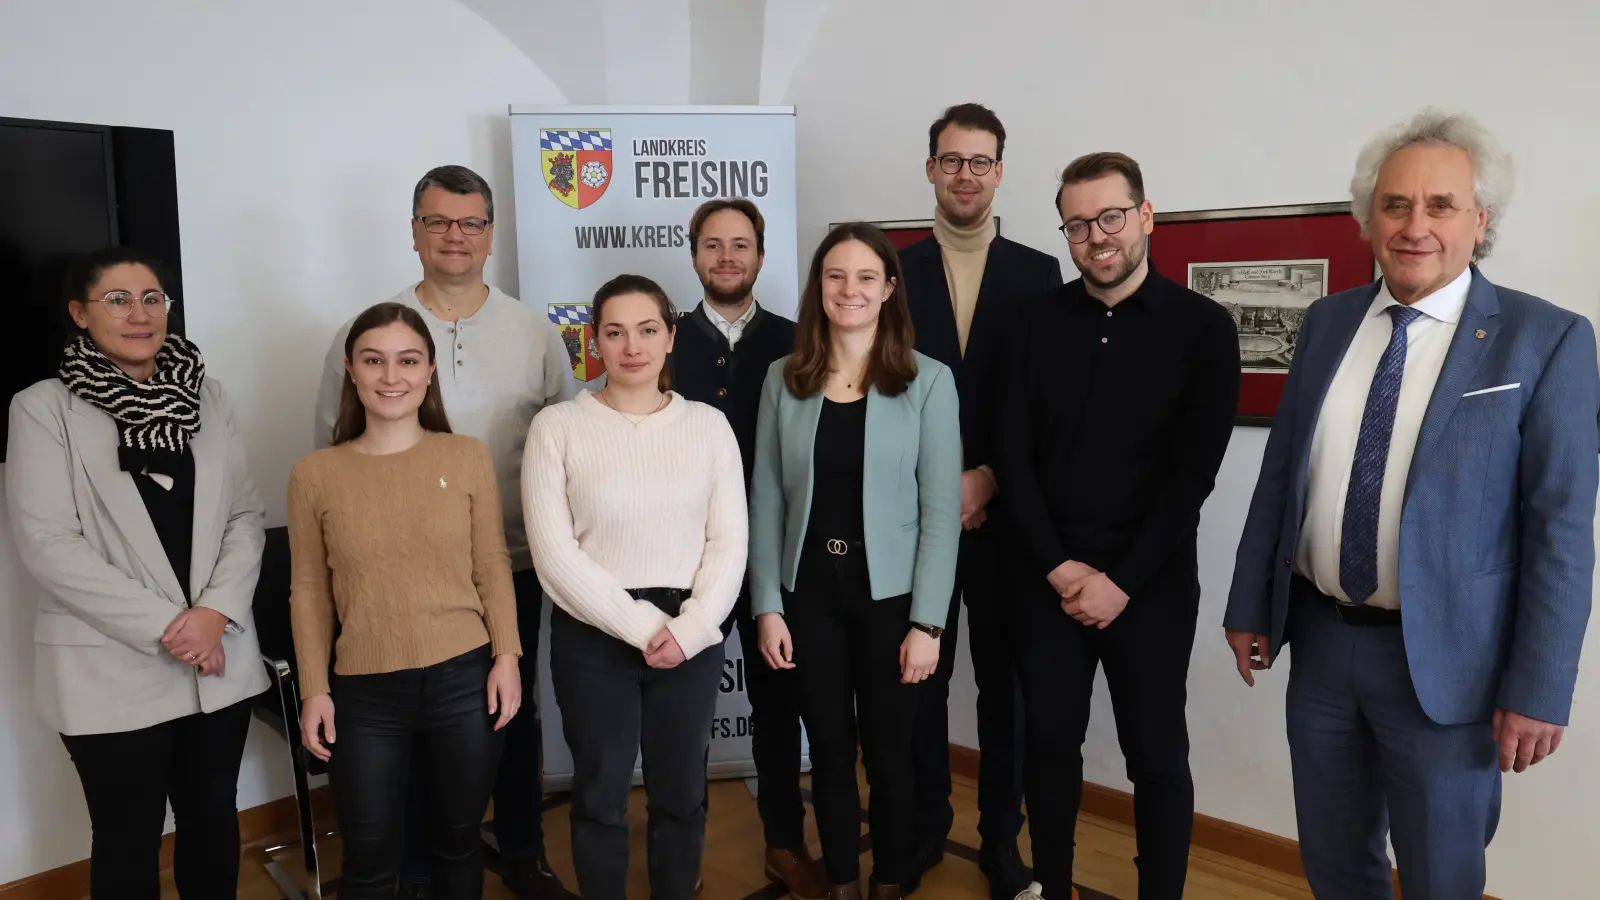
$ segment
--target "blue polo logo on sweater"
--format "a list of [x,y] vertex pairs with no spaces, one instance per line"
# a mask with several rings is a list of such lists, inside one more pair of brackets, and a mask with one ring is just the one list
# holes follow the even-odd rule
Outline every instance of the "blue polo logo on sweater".
[[592,381],[604,372],[604,365],[598,355],[593,328],[594,328],[590,304],[549,304],[547,308],[550,320],[557,326],[567,350],[575,377],[582,382]]

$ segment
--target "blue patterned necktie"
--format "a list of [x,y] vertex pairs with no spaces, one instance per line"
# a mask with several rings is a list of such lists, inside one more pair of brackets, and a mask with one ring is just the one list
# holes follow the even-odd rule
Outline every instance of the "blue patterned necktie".
[[1398,305],[1387,308],[1392,320],[1391,336],[1373,375],[1363,414],[1343,512],[1340,554],[1340,584],[1354,605],[1363,605],[1377,590],[1377,538],[1381,496],[1399,394],[1404,373],[1407,345],[1406,328],[1422,314],[1407,306]]

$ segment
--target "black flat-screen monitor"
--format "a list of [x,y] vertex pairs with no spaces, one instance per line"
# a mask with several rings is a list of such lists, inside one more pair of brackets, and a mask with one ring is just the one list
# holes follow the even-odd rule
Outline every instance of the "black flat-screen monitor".
[[[172,132],[70,123],[0,118],[0,273],[4,273],[15,319],[0,383],[0,409],[8,410],[13,394],[56,373],[67,328],[61,293],[64,269],[76,255],[111,245],[132,244],[161,257],[178,280],[175,173],[172,166]],[[0,455],[4,452],[7,416],[0,414]],[[175,283],[167,289],[181,299],[179,285]],[[181,318],[168,324],[181,333]]]

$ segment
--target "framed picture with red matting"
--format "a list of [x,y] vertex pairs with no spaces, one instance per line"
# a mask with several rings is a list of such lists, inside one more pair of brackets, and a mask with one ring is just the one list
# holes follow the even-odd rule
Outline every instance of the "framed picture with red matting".
[[1253,426],[1272,425],[1306,308],[1317,298],[1373,282],[1376,273],[1373,253],[1346,203],[1156,213],[1148,254],[1154,267],[1167,277],[1212,298],[1230,311],[1239,330],[1241,384],[1235,424]]
[[[904,249],[931,235],[934,223],[932,219],[927,220],[908,220],[876,221],[868,222],[882,230],[897,250]],[[997,236],[1000,232],[1000,217],[995,215],[994,219]],[[835,227],[842,223],[831,223],[829,227],[830,231]]]

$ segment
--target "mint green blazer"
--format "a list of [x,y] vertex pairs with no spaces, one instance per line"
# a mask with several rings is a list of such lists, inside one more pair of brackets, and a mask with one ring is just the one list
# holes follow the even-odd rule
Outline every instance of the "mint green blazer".
[[[917,352],[917,375],[901,395],[889,398],[869,388],[866,413],[863,506],[866,554],[873,600],[912,594],[910,620],[943,628],[954,588],[960,529],[962,459],[958,398],[952,372],[938,361]],[[793,590],[808,522],[813,488],[813,452],[823,395],[804,398],[792,396],[782,377],[787,356],[770,365],[760,401],[751,488],[749,570],[753,615],[784,612],[781,589]]]

